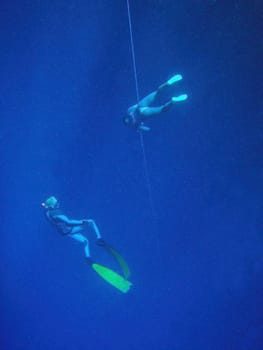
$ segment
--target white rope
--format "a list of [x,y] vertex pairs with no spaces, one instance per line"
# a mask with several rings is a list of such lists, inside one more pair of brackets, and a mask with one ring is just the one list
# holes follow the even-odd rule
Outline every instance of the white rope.
[[[155,208],[153,200],[152,192],[152,188],[149,175],[148,164],[146,156],[145,147],[144,143],[143,132],[142,131],[138,134],[140,134],[140,139],[143,156],[144,172],[147,186],[149,198],[151,213],[154,220],[155,222],[157,217]],[[159,258],[161,257],[160,248],[160,240],[158,230],[156,227],[158,226],[156,224],[154,231],[155,229],[156,235],[155,233],[157,251],[158,251]]]
[[[154,206],[152,192],[152,188],[149,175],[148,164],[146,155],[143,135],[143,131],[139,131],[140,136],[140,140],[142,151],[143,156],[144,172],[147,186],[152,217],[156,219],[156,214]],[[133,37],[132,24],[131,17],[129,0],[127,0],[127,8],[129,24],[130,37],[130,41],[132,56],[133,67],[135,83],[137,102],[138,104],[140,99],[139,96],[139,92],[138,79],[136,61],[134,45]],[[156,244],[159,257],[161,256],[160,251],[160,241],[158,232],[156,229]]]
[[135,84],[136,91],[137,103],[139,102],[139,90],[138,86],[137,69],[136,64],[135,53],[133,37],[132,25],[131,18],[130,7],[129,0],[127,0],[127,4],[128,18],[129,23],[130,39],[132,56],[133,68],[134,72]]

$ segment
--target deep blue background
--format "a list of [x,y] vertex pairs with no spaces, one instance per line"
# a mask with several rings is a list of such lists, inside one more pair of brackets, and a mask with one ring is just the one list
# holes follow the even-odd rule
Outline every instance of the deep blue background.
[[[151,91],[175,73],[183,73],[184,79],[176,88],[177,93],[187,92],[190,100],[150,123],[151,131],[144,138],[155,213],[150,208],[139,134],[124,127],[121,120],[126,108],[137,100],[132,69],[126,0],[69,1],[53,0],[40,1],[11,0],[0,3],[0,70],[1,224],[1,350],[77,350],[81,349],[148,350],[263,350],[263,264],[262,209],[262,77],[263,44],[262,35],[263,6],[261,0],[241,1],[191,0],[183,1],[165,0],[131,1],[131,8],[140,93],[141,97]],[[95,219],[107,241],[119,248],[130,263],[134,287],[124,296],[95,275],[84,262],[81,245],[58,235],[45,221],[40,204],[49,195],[57,195],[69,217]],[[113,263],[93,244],[91,248],[94,258],[107,264]]]

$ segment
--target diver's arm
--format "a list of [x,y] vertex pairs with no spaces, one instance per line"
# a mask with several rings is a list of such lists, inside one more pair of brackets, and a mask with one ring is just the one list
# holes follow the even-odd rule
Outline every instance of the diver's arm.
[[72,220],[67,217],[68,216],[62,215],[58,215],[54,217],[54,219],[64,223],[68,225],[75,226],[79,225],[83,225],[84,223],[84,221],[82,220]]
[[139,131],[150,131],[150,127],[146,126],[142,123],[141,123],[138,128]]
[[83,222],[87,222],[93,229],[94,230],[97,237],[97,239],[101,239],[101,235],[99,230],[94,220],[90,219],[86,219],[84,220],[83,221]]

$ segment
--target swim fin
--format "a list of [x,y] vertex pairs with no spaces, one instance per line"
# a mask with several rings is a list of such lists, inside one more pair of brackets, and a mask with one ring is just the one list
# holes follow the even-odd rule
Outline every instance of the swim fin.
[[117,250],[111,246],[106,243],[104,246],[104,247],[108,252],[109,253],[116,259],[120,266],[123,273],[123,275],[125,279],[129,278],[130,274],[130,270],[127,263]]
[[92,267],[92,268],[106,281],[113,286],[119,290],[124,293],[127,293],[130,288],[132,284],[132,283],[125,279],[121,276],[112,270],[104,266],[94,263],[93,262]]
[[176,97],[172,97],[172,102],[175,103],[179,102],[184,101],[188,98],[188,95],[187,94],[183,94],[181,95],[180,95]]
[[181,80],[182,80],[182,75],[180,74],[176,74],[178,75],[175,75],[172,77],[167,81],[167,85],[170,85],[168,86],[172,85],[177,82]]

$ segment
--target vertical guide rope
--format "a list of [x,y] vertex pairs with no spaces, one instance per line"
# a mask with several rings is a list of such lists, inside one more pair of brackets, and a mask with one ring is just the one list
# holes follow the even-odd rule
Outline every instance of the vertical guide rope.
[[[157,219],[156,218],[156,214],[153,202],[152,189],[150,180],[149,175],[148,164],[146,156],[143,134],[142,130],[139,133],[140,137],[140,141],[142,150],[143,158],[144,169],[145,177],[147,185],[149,197],[150,206],[153,218]],[[139,96],[139,90],[138,83],[137,70],[134,45],[133,36],[131,17],[129,0],[127,0],[128,21],[129,21],[130,40],[132,56],[133,67],[135,83],[136,91],[137,102],[138,104],[140,99]],[[161,256],[160,251],[160,243],[158,231],[156,229],[156,244],[159,257]]]
[[127,4],[128,18],[129,23],[130,39],[131,46],[132,58],[134,74],[136,91],[137,103],[139,103],[139,91],[138,84],[137,71],[136,64],[135,53],[133,37],[132,25],[131,20],[130,7],[129,0],[127,0]]
[[[154,221],[156,221],[156,216],[157,218],[153,200],[152,192],[152,188],[149,175],[148,166],[145,149],[143,135],[141,130],[140,135],[140,139],[143,156],[144,169],[145,177],[147,185],[149,197],[150,207],[153,219],[155,219]],[[159,257],[159,259],[161,255],[160,252],[160,243],[158,231],[155,225],[156,237],[156,245]]]

